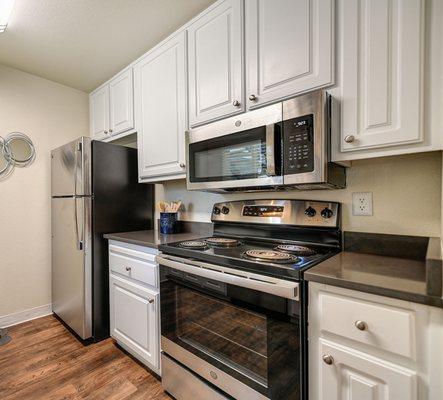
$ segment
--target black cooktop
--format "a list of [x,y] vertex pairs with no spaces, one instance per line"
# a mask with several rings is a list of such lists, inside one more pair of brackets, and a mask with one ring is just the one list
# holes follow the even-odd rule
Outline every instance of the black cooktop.
[[[160,245],[159,250],[165,254],[214,264],[261,274],[293,280],[302,280],[304,271],[313,266],[339,252],[337,247],[319,244],[308,244],[304,242],[273,240],[248,239],[236,238],[225,236],[217,236],[214,244],[212,238],[206,238],[196,239],[189,242],[177,242]],[[296,252],[290,251],[295,244],[304,248],[295,248]],[[238,240],[238,244],[233,243],[232,239]],[[251,256],[258,256],[262,258],[255,259]],[[284,245],[283,249],[278,248],[279,245]],[[222,247],[224,243],[228,247]]]

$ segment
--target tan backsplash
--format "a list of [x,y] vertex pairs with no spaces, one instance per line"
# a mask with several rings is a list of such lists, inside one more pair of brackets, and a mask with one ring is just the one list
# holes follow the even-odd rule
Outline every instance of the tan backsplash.
[[[343,230],[352,231],[429,236],[441,236],[442,161],[440,152],[418,154],[356,161],[348,171],[347,179],[348,185],[346,189],[338,190],[329,190],[225,194],[215,194],[195,191],[191,192],[186,190],[186,184],[184,180],[169,181],[162,185],[157,185],[156,195],[157,199],[182,200],[187,208],[181,215],[181,219],[206,222],[210,220],[210,213],[213,203],[227,200],[269,198],[330,200],[341,202],[343,206]],[[373,216],[352,216],[352,196],[352,192],[373,192]]]

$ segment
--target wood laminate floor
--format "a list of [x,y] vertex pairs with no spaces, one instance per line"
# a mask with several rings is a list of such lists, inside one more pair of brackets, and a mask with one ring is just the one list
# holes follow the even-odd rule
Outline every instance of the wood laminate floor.
[[82,344],[53,316],[47,316],[12,327],[8,329],[12,342],[0,347],[0,400],[28,400],[41,399],[48,400],[95,399],[118,400],[122,399],[139,400],[171,400],[172,398],[163,391],[160,381],[118,347],[111,338],[99,343],[86,346]]

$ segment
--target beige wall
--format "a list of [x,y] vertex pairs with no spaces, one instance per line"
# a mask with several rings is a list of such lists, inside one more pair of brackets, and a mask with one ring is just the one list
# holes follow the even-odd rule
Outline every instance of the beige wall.
[[0,316],[25,310],[51,303],[51,272],[50,211],[50,150],[82,135],[89,135],[88,120],[88,94],[14,69],[0,66],[0,135],[4,136],[11,131],[20,131],[29,135],[35,144],[37,157],[34,163],[29,167],[21,169],[17,168],[9,178],[0,182]]
[[[196,221],[209,221],[210,211],[213,203],[225,200],[257,198],[275,198],[312,199],[338,201],[343,204],[343,229],[349,231],[372,232],[426,236],[441,236],[441,211],[442,164],[440,152],[420,154],[355,161],[348,171],[348,188],[340,190],[334,190],[249,194],[233,194],[223,195],[198,192],[186,192],[184,181],[174,181],[168,182],[162,187],[157,187],[157,199],[163,197],[169,200],[182,200],[187,208],[186,212],[182,213],[181,218]],[[373,216],[352,216],[352,192],[373,192],[373,203],[374,211]]]

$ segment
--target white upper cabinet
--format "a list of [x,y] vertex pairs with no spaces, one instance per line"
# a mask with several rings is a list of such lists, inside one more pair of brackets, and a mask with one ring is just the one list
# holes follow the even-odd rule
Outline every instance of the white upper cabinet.
[[341,5],[341,102],[341,151],[350,151],[421,142],[423,138],[422,125],[422,108],[424,45],[424,0],[367,0],[363,1],[349,0],[342,0]]
[[133,97],[134,93],[133,88],[133,82],[132,69],[130,68],[111,80],[109,84],[109,91],[110,97],[109,101],[110,107],[110,125],[109,134],[118,134],[130,130],[134,128],[134,114]]
[[184,153],[186,124],[186,97],[185,40],[186,32],[183,31],[150,52],[135,64],[134,71],[136,118],[136,129],[138,133],[138,146],[139,178],[143,182],[182,177],[185,170],[185,157]]
[[134,126],[134,108],[133,99],[134,93],[132,72],[132,68],[128,68],[101,87],[90,94],[90,133],[92,138],[96,140],[102,140],[121,133],[133,130]]
[[192,23],[188,28],[188,69],[189,92],[189,123],[193,126],[245,111],[243,87],[243,2],[239,0],[225,0]]
[[276,2],[267,0],[246,0],[245,8],[246,26],[246,69],[247,74],[246,89],[247,104],[250,108],[294,96],[298,94],[329,85],[334,83],[334,0],[280,0]]
[[110,86],[106,85],[90,94],[90,134],[93,139],[100,140],[106,137],[108,133],[109,127],[109,87]]

